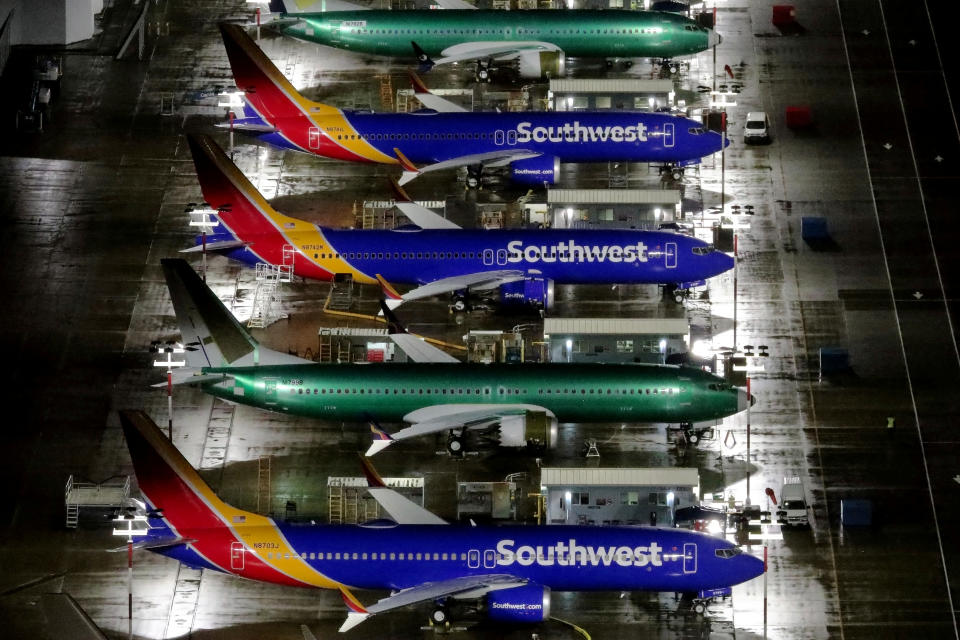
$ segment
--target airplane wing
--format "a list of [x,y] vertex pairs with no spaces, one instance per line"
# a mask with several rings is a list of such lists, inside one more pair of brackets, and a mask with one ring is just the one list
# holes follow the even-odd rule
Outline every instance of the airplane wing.
[[481,58],[493,58],[499,61],[505,61],[517,58],[523,51],[561,51],[560,47],[551,43],[536,41],[512,41],[510,42],[470,42],[462,43],[446,48],[441,52],[444,57],[428,62],[428,64],[438,65]]
[[390,183],[395,196],[395,206],[415,224],[424,229],[460,229],[461,227],[430,210],[417,204],[398,183],[395,179],[391,179]]
[[46,593],[41,595],[40,602],[41,610],[47,623],[46,628],[50,638],[69,638],[73,640],[107,640],[107,636],[102,632],[71,595],[67,593]]
[[480,272],[439,279],[415,288],[396,299],[389,300],[387,304],[394,308],[407,301],[443,294],[469,288],[480,290],[491,289],[501,285],[522,280],[527,277],[523,271],[515,270],[495,270],[497,271]]
[[341,594],[350,611],[347,619],[340,628],[339,632],[344,632],[356,626],[372,615],[419,603],[442,598],[454,598],[467,599],[478,598],[492,591],[514,588],[526,584],[528,580],[508,574],[488,574],[484,575],[463,576],[436,582],[429,582],[396,592],[368,607],[364,607],[347,591],[341,588]]
[[[415,95],[428,109],[432,109],[438,112],[468,112],[466,108],[456,104],[432,93],[415,72],[410,71],[409,76]],[[414,44],[415,50],[419,48]]]
[[536,157],[543,155],[539,152],[522,149],[495,151],[466,155],[417,168],[408,162],[401,162],[404,170],[398,182],[399,185],[405,185],[422,174],[434,171],[476,165],[495,167],[502,166],[514,161]]
[[[458,359],[439,348],[430,344],[420,337],[409,333],[390,308],[384,298],[379,305],[388,325],[388,334],[395,344],[400,347],[413,362],[435,362],[460,363]],[[385,285],[381,279],[381,286]]]
[[316,0],[313,2],[307,2],[303,0],[269,0],[269,10],[273,14],[285,14],[294,15],[304,13],[316,13],[336,11],[350,11],[369,10],[370,6],[363,6],[351,3],[344,0]]
[[457,358],[438,348],[428,343],[424,339],[412,334],[406,333],[400,334],[393,334],[389,336],[397,346],[414,362],[436,362],[457,363],[461,362]]
[[[248,244],[239,240],[228,241],[210,242],[206,243],[206,251],[213,252],[244,247]],[[203,245],[196,245],[196,246],[180,250],[179,253],[191,253],[202,252],[204,249]]]
[[[368,492],[398,524],[419,524],[444,525],[449,524],[431,512],[418,505],[386,485],[368,458],[361,456],[362,467],[368,483]],[[371,425],[371,429],[376,429],[375,425]]]
[[554,418],[553,412],[540,406],[529,404],[490,404],[484,405],[462,404],[448,404],[423,407],[404,416],[404,421],[411,425],[390,435],[379,429],[371,427],[375,437],[365,455],[369,458],[398,441],[453,429],[486,429],[496,424],[504,417],[524,414],[528,412],[544,412]]
[[443,9],[475,10],[477,7],[462,0],[434,0],[436,4],[440,6]]

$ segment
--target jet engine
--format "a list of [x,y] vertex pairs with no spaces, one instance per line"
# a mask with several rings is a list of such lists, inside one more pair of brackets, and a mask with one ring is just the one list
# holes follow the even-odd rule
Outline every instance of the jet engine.
[[524,415],[507,416],[501,419],[499,429],[500,446],[517,448],[530,446],[548,449],[553,448],[557,445],[558,421],[543,411],[527,411]]
[[527,79],[556,78],[565,76],[565,54],[561,51],[531,51],[522,51],[518,58],[518,70],[521,77]]
[[508,307],[528,306],[541,307],[546,310],[550,310],[553,306],[554,298],[554,284],[552,280],[541,278],[528,278],[524,280],[500,285],[500,291],[501,305]]
[[486,602],[487,616],[494,621],[504,623],[538,623],[550,619],[550,588],[534,584],[527,584],[522,586],[501,590],[492,591],[487,595]]
[[539,156],[535,157],[519,160],[510,163],[510,178],[515,183],[536,186],[555,183],[559,173],[559,158],[552,156]]

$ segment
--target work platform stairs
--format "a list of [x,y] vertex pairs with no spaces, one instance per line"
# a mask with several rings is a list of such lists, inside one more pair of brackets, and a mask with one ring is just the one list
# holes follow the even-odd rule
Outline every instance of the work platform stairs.
[[130,495],[130,476],[125,476],[121,479],[111,479],[101,483],[82,482],[78,480],[71,474],[68,478],[65,487],[65,502],[66,514],[65,527],[75,529],[78,525],[81,508],[122,509]]
[[247,323],[249,328],[264,328],[273,322],[286,316],[279,311],[280,295],[280,284],[292,282],[296,252],[295,248],[291,245],[284,245],[281,264],[256,263],[256,287],[251,315]]

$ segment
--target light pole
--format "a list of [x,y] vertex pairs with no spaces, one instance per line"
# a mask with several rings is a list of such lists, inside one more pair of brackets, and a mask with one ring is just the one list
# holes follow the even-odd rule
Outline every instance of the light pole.
[[202,274],[203,281],[206,282],[207,267],[206,235],[215,227],[219,225],[219,215],[225,208],[217,210],[211,209],[209,203],[203,202],[206,208],[196,209],[193,203],[189,203],[185,211],[190,215],[189,227],[199,227],[201,232]]
[[133,540],[135,536],[145,536],[148,532],[147,518],[142,515],[136,515],[129,512],[114,519],[113,535],[127,537],[128,615],[128,638],[132,639],[132,590],[133,568]]
[[172,401],[172,374],[173,368],[186,366],[186,360],[173,360],[173,354],[182,354],[186,352],[182,344],[169,341],[163,344],[158,341],[154,341],[151,345],[151,353],[165,354],[166,360],[154,360],[154,367],[167,367],[167,388],[168,410],[168,438],[172,441],[173,408]]

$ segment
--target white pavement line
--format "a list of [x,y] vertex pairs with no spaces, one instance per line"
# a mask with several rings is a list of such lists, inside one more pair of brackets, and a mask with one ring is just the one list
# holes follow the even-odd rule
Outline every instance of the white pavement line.
[[895,62],[882,0],[877,0],[883,26],[884,34],[888,49],[899,102],[903,118],[908,145],[915,174],[914,178],[920,193],[920,201],[934,265],[944,306],[944,310],[949,329],[949,333],[958,366],[960,368],[960,350],[957,343],[954,327],[948,303],[936,249],[932,235],[925,195],[913,144],[911,131],[903,99],[898,73]]
[[[958,365],[960,367],[960,353],[958,349],[955,332],[945,291],[938,258],[931,231],[923,186],[921,181],[913,143],[897,71],[882,0],[877,0],[889,53],[896,86],[912,161],[916,175],[916,180],[921,197],[921,204],[934,263],[944,304],[944,311],[948,323],[950,339],[953,345]],[[955,637],[960,638],[952,593],[943,544],[926,453],[926,444],[923,439],[918,413],[914,404],[917,430],[920,441],[925,473],[930,497],[931,509],[934,520],[939,548]]]
[[[852,93],[854,97],[856,119],[861,139],[863,154],[879,238],[881,245],[883,261],[892,300],[897,332],[904,364],[908,388],[916,424],[929,495],[948,598],[951,619],[956,637],[960,638],[954,613],[954,606],[940,528],[926,453],[926,448],[921,429],[914,388],[901,327],[900,317],[895,298],[891,274],[881,225],[867,149],[860,115],[858,98],[849,53],[843,16],[839,0],[835,0],[841,28],[840,30]],[[878,0],[889,50],[890,42],[881,0]],[[898,96],[900,90],[897,79]],[[900,106],[903,110],[902,96]],[[926,209],[924,204],[924,214],[926,217]],[[893,61],[891,48],[891,65]]]
[[937,56],[938,65],[940,69],[940,74],[943,79],[945,92],[947,97],[949,110],[953,121],[955,130],[958,140],[960,140],[960,126],[958,126],[958,122],[944,68],[943,62],[935,32],[927,0],[924,0],[924,5],[927,15],[934,46]]

